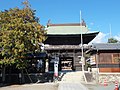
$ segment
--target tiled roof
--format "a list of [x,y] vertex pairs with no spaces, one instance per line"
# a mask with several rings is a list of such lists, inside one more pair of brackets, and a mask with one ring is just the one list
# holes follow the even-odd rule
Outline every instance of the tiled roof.
[[[64,50],[68,49],[66,50],[77,49],[81,49],[81,46],[79,45],[47,45],[49,46],[45,46],[45,50],[59,50],[66,49]],[[88,46],[84,44],[83,48],[86,49],[88,49]]]
[[[80,26],[82,24],[79,23],[69,23],[65,24],[48,24],[48,26]],[[84,25],[82,25],[82,26],[83,26]]]
[[84,25],[80,25],[79,23],[77,24],[52,24],[48,26],[47,30],[47,34],[50,35],[69,35],[78,34],[82,34],[80,33],[85,34],[90,33],[89,29]]
[[65,49],[80,49],[80,46],[78,45],[48,45],[50,46],[45,46],[45,50],[59,50],[62,49],[60,50]]
[[92,49],[99,50],[120,50],[120,43],[97,43],[92,45]]

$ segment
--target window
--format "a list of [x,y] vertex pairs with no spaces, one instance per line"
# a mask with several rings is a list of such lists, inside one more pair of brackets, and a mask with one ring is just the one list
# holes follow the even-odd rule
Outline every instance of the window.
[[114,54],[113,55],[112,62],[115,63],[116,63],[120,62],[120,54],[118,53]]

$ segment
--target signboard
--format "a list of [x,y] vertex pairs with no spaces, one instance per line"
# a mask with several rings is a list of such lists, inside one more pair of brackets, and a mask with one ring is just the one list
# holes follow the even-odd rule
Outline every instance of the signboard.
[[57,77],[58,75],[58,61],[55,61],[54,64],[54,76]]
[[90,63],[91,65],[96,64],[95,60],[95,56],[91,56],[90,59]]
[[59,60],[59,56],[53,56],[51,61],[54,62],[54,76],[57,77],[58,77],[58,68]]

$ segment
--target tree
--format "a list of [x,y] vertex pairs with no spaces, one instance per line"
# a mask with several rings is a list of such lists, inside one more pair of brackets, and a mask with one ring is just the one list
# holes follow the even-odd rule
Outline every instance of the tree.
[[33,53],[42,51],[40,49],[40,43],[42,43],[46,38],[45,36],[46,32],[43,26],[39,24],[39,18],[35,16],[35,10],[33,10],[31,9],[29,4],[28,1],[26,1],[22,3],[26,6],[23,9],[15,8],[3,11],[0,12],[0,48],[2,48],[0,54],[4,57],[0,59],[0,64],[5,65],[12,64],[16,64],[17,68],[22,69],[26,67],[27,60],[24,59],[24,57],[29,53]]
[[118,43],[118,40],[114,38],[109,38],[108,41],[108,43]]
[[[2,80],[4,83],[5,79],[5,66],[15,64],[17,68],[21,70],[21,74],[23,77],[23,68],[24,70],[27,66],[28,61],[27,58],[25,58],[28,53],[32,53],[39,52],[41,51],[40,47],[40,43],[42,43],[46,38],[45,36],[46,32],[43,26],[39,24],[39,18],[35,16],[35,10],[33,10],[31,9],[29,4],[27,0],[24,2],[22,3],[26,6],[22,9],[16,8],[8,9],[10,10],[1,11],[0,14],[0,49],[1,47],[0,55],[2,55],[2,58],[0,58],[0,64],[1,64],[3,69],[2,70]],[[24,76],[23,78],[22,76],[22,82],[23,80]]]

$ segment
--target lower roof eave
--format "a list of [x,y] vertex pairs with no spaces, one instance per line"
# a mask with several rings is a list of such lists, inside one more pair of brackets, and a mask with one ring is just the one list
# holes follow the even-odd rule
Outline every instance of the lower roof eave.
[[[45,46],[45,50],[80,50],[81,48],[81,46],[79,45],[48,45],[50,46]],[[84,49],[88,49],[87,45],[86,47],[85,45]]]

